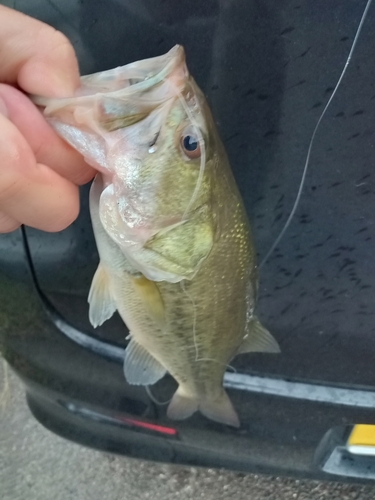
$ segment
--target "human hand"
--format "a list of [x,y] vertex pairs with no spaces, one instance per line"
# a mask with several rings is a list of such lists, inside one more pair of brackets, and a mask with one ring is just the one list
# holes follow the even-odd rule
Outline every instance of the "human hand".
[[84,162],[83,158],[58,136],[49,125],[36,107],[23,92],[50,97],[63,97],[71,95],[79,85],[79,70],[73,47],[62,33],[43,23],[6,7],[0,5],[0,233],[10,232],[23,224],[47,231],[58,231],[64,229],[77,217],[79,210],[79,198],[78,187],[93,178],[95,171]]

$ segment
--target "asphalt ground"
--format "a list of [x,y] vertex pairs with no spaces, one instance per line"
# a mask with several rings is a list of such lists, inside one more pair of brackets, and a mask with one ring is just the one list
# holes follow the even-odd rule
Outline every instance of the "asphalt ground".
[[188,500],[193,499],[220,500],[224,499],[247,500],[375,500],[375,486],[315,481],[229,472],[220,470],[164,465],[130,459],[92,450],[67,441],[53,434],[39,424],[30,413],[26,403],[22,384],[12,372],[8,371],[8,385],[4,385],[5,378],[4,364],[0,361],[0,500],[146,500]]

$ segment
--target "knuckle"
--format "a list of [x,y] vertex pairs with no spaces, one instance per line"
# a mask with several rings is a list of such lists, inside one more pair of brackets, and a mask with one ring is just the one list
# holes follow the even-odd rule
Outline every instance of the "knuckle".
[[0,203],[3,207],[6,202],[11,199],[21,192],[23,187],[22,184],[23,184],[19,178],[12,176],[8,176],[4,175],[0,177]]
[[2,204],[19,193],[24,190],[26,180],[22,174],[23,169],[30,165],[30,159],[28,154],[25,154],[24,148],[15,142],[14,143],[10,142],[5,153],[0,147],[3,160],[0,171],[0,202]]

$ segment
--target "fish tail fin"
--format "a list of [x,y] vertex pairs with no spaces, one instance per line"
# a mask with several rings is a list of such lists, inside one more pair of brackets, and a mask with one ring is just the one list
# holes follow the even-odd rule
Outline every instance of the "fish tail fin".
[[174,394],[170,403],[167,410],[167,416],[174,420],[183,420],[189,417],[198,410],[199,400],[196,398],[186,395],[180,386]]
[[204,398],[196,398],[186,395],[183,390],[179,387],[173,397],[168,407],[167,414],[168,417],[175,420],[182,420],[189,417],[198,410],[208,418],[217,422],[235,427],[239,427],[240,423],[236,412],[224,388],[218,398],[214,399]]
[[223,389],[219,397],[213,400],[206,398],[200,401],[199,408],[202,414],[208,418],[217,422],[239,428],[240,422],[238,416],[225,390]]

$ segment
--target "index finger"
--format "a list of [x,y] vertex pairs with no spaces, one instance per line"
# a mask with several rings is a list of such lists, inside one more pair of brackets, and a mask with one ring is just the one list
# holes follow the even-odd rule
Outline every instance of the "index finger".
[[71,95],[79,85],[79,72],[78,65],[74,50],[68,39],[60,32],[45,24],[21,13],[0,5],[0,81],[12,84],[17,84],[28,93],[54,97],[63,97]]
[[22,93],[16,89],[8,85],[0,84],[0,105],[2,100],[5,106],[8,119],[14,124],[22,135],[26,140],[34,154],[38,163],[47,165],[59,174],[76,184],[84,184],[93,178],[94,174],[94,170],[85,162],[81,154],[74,150],[70,145],[57,135],[31,101]]

